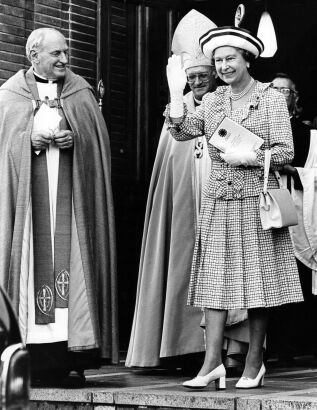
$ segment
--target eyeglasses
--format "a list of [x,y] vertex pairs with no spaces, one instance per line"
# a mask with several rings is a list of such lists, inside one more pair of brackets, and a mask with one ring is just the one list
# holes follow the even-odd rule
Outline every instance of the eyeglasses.
[[272,88],[286,96],[290,96],[292,93],[297,94],[297,92],[296,91],[291,89],[287,87],[277,87],[272,85],[271,88]]
[[200,74],[191,74],[187,76],[187,82],[190,84],[196,83],[195,82],[197,78],[198,82],[207,83],[210,79],[210,74],[208,73],[204,73]]

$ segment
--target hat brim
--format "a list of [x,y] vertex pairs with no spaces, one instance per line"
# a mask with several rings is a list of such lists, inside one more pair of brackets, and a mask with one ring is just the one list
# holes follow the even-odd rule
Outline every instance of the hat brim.
[[238,28],[219,28],[210,30],[201,37],[199,41],[202,51],[207,58],[212,58],[214,52],[217,48],[225,46],[230,46],[243,49],[248,51],[253,54],[256,58],[263,52],[264,48],[262,41],[245,30]]

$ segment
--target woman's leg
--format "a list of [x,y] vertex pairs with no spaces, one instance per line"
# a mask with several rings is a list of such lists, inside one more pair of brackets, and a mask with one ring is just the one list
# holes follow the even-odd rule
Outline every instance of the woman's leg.
[[224,332],[225,325],[227,317],[227,311],[223,310],[217,310],[205,308],[205,318],[206,350],[204,362],[202,368],[197,375],[204,376],[220,365],[222,362],[222,351]]
[[263,346],[265,339],[267,328],[269,312],[269,309],[265,308],[258,308],[254,309],[248,309],[249,329],[249,333],[250,339],[248,353],[246,359],[244,371],[242,376],[248,377],[253,379],[257,376],[262,364],[263,360]]

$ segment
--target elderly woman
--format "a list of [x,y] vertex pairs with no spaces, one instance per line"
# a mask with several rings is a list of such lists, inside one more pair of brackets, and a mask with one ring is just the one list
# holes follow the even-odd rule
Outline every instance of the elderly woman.
[[[253,79],[248,72],[250,64],[263,50],[263,42],[246,30],[235,27],[222,27],[211,30],[201,37],[200,42],[204,54],[213,59],[218,76],[227,84],[204,96],[201,104],[194,114],[188,114],[181,97],[187,79],[177,56],[172,56],[169,60],[167,71],[171,102],[166,112],[166,120],[174,138],[179,141],[191,139],[203,134],[207,137],[209,154],[212,160],[212,169],[205,188],[193,259],[188,304],[205,308],[206,324],[206,353],[203,365],[196,378],[185,382],[184,387],[201,388],[215,380],[216,387],[225,388],[225,371],[221,357],[224,328],[228,309],[248,309],[250,342],[243,375],[237,383],[236,388],[250,388],[263,385],[265,370],[262,354],[268,319],[268,308],[289,303],[302,301],[302,293],[288,228],[262,230],[259,213],[259,195],[263,186],[264,149],[271,149],[271,168],[276,169],[291,161],[293,156],[293,146],[291,128],[285,98],[269,86]],[[225,115],[263,139],[262,147],[254,150],[239,149],[223,153],[209,142],[211,137]],[[278,188],[278,181],[270,171],[269,188]]]

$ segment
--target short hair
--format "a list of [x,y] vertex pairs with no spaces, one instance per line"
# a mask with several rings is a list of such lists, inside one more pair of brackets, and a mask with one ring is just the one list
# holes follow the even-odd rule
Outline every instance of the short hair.
[[[230,46],[231,47],[232,47],[239,51],[240,53],[243,57],[246,62],[252,63],[256,59],[255,55],[248,51],[249,50],[242,49],[238,47]],[[215,65],[214,53],[216,49],[215,49],[212,54],[212,65]]]
[[246,62],[247,62],[251,63],[255,61],[256,58],[254,54],[253,54],[249,51],[244,49],[238,48],[238,49],[241,53]]
[[33,30],[29,36],[26,43],[26,55],[29,61],[31,62],[31,51],[35,51],[37,52],[41,46],[44,39],[45,39],[46,35],[52,32],[58,33],[63,36],[61,32],[56,29],[48,27],[43,27],[45,28],[41,28]]
[[289,74],[281,72],[277,72],[279,73],[275,73],[273,77],[273,80],[277,78],[281,78],[289,80],[292,84],[294,88],[294,92],[295,90],[297,93],[297,89],[296,84],[293,79],[289,76]]

